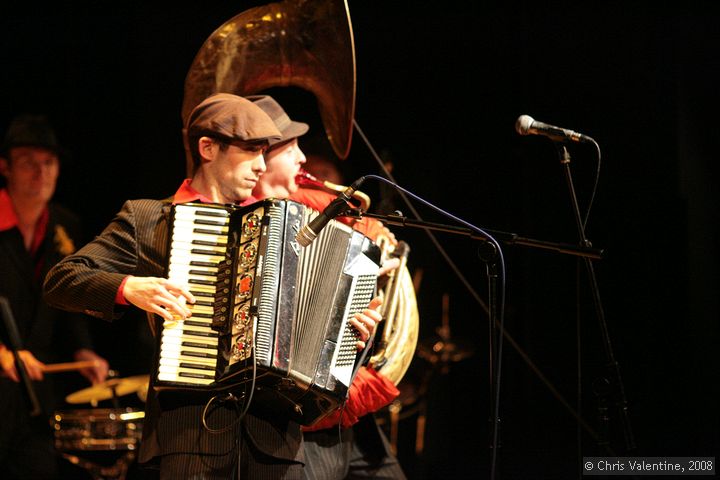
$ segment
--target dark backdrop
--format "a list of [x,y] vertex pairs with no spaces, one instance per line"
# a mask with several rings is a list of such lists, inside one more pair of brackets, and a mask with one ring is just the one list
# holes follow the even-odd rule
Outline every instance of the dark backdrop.
[[[604,3],[597,8],[481,5],[475,2],[353,2],[349,4],[355,37],[358,74],[356,120],[381,158],[392,163],[398,184],[471,224],[542,240],[575,244],[578,236],[565,177],[552,141],[545,138],[517,136],[513,125],[520,114],[585,133],[597,141],[603,154],[598,191],[587,225],[587,237],[606,254],[595,266],[610,341],[605,340],[593,309],[585,271],[572,256],[516,245],[505,245],[505,326],[515,343],[503,342],[498,468],[501,478],[575,478],[582,455],[625,454],[656,456],[716,455],[718,449],[717,382],[718,301],[717,132],[718,31],[713,15],[702,9]],[[0,18],[0,125],[4,129],[13,115],[25,111],[48,113],[72,156],[65,165],[57,198],[83,215],[88,232],[96,235],[127,198],[168,196],[184,176],[180,113],[185,75],[202,42],[224,21],[259,2],[208,2],[150,5],[143,2],[24,4],[2,7]],[[411,244],[410,272],[423,274],[418,294],[421,345],[431,345],[443,315],[442,298],[446,294],[452,339],[469,357],[434,370],[418,355],[406,377],[399,445],[401,461],[412,478],[456,478],[488,475],[489,448],[488,317],[421,230],[393,228],[394,233]],[[607,376],[607,355],[612,352],[620,367],[636,449],[628,453],[618,412],[618,388],[611,388],[609,422],[598,422],[598,401],[591,386]],[[473,239],[438,232],[436,236],[474,290],[488,301],[486,266]],[[591,145],[568,145],[575,188],[582,211],[586,211],[598,162],[597,153]],[[340,167],[347,181],[379,170],[367,144],[355,133],[352,152]],[[277,92],[293,116],[311,122],[314,132],[322,131],[311,95],[295,88]],[[378,205],[383,200],[407,213],[407,205],[370,180],[365,187]],[[414,452],[420,406],[427,407],[423,455]],[[452,221],[415,203],[425,219],[447,223]],[[432,372],[428,390],[416,398],[424,373]],[[600,446],[593,433],[609,439],[608,448]],[[578,427],[577,414],[589,428]]]

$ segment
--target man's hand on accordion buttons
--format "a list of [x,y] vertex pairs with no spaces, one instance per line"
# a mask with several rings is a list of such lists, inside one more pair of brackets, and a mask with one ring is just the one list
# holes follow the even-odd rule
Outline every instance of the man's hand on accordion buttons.
[[191,313],[185,302],[194,303],[195,299],[188,289],[182,285],[164,278],[152,277],[133,277],[128,278],[123,289],[123,295],[128,302],[146,311],[156,314],[169,321],[190,317]]
[[379,310],[383,300],[379,297],[376,297],[372,299],[367,308],[362,311],[355,314],[350,320],[351,325],[353,325],[360,335],[360,340],[356,343],[358,350],[365,348],[367,342],[377,325],[382,319],[382,317]]

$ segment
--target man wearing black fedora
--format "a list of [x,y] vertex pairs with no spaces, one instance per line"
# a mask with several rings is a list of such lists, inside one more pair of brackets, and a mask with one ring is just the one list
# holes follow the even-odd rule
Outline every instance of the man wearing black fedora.
[[66,256],[72,253],[80,240],[79,221],[74,214],[51,201],[55,190],[60,169],[61,147],[52,128],[43,115],[20,115],[12,121],[0,146],[0,174],[6,183],[0,191],[0,296],[6,298],[18,329],[22,350],[18,351],[43,411],[40,415],[31,416],[30,404],[25,395],[15,363],[15,359],[4,323],[0,323],[0,411],[4,415],[0,425],[0,471],[10,478],[52,478],[57,475],[56,454],[53,447],[53,435],[48,421],[58,403],[56,388],[50,375],[43,375],[44,366],[49,363],[76,360],[94,360],[97,366],[80,371],[91,382],[96,383],[105,380],[109,364],[92,350],[91,338],[84,318],[48,306],[42,299],[42,282],[48,270]]

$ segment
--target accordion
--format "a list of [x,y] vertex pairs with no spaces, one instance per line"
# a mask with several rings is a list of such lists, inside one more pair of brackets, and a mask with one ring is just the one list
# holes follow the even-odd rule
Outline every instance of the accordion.
[[196,300],[187,319],[165,320],[159,335],[158,363],[154,386],[157,390],[180,389],[208,391],[230,391],[254,385],[253,397],[273,414],[282,414],[304,425],[311,425],[338,407],[345,399],[357,368],[364,360],[364,353],[356,349],[357,333],[347,320],[365,308],[374,295],[380,260],[380,249],[365,236],[332,219],[308,247],[300,247],[294,237],[318,212],[291,200],[268,199],[247,206],[189,203],[172,206],[167,278],[188,286]]

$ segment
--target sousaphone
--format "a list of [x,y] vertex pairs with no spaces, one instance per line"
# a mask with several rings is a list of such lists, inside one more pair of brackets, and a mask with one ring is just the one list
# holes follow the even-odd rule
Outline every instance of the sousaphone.
[[[182,116],[184,127],[193,108],[210,95],[221,92],[247,96],[275,87],[299,87],[314,94],[328,140],[337,156],[346,159],[350,150],[355,106],[356,72],[353,34],[347,3],[343,0],[285,0],[248,9],[227,21],[212,33],[199,50],[186,77]],[[415,352],[418,332],[418,317],[415,293],[405,262],[406,252],[401,260],[401,266],[390,280],[384,292],[382,336],[377,342],[381,346],[369,362],[396,384],[400,382]],[[188,176],[192,175],[192,161],[186,144]],[[393,248],[387,243],[383,252],[391,255]]]
[[[182,114],[183,126],[194,107],[211,94],[222,92],[244,96],[258,93],[269,88],[294,86],[310,91],[315,95],[325,130],[334,151],[341,159],[346,159],[350,149],[355,104],[356,76],[354,45],[349,13],[346,2],[339,0],[286,0],[281,2],[251,8],[230,19],[212,33],[204,43],[195,58],[186,77]],[[192,171],[192,162],[188,159],[188,172]]]

